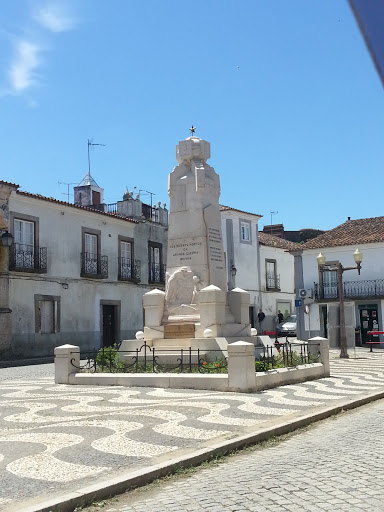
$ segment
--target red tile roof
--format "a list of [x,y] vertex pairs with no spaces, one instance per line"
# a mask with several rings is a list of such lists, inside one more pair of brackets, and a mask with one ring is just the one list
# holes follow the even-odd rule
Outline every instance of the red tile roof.
[[260,244],[266,246],[279,248],[284,249],[288,251],[300,249],[302,246],[288,240],[283,239],[279,237],[262,232],[259,232],[258,235]]
[[141,222],[136,219],[129,218],[121,216],[116,213],[108,213],[104,212],[88,207],[82,206],[67,202],[58,200],[51,197],[46,197],[39,194],[34,194],[18,190],[15,192],[20,195],[54,203],[61,205],[79,209],[88,211],[93,213],[115,218],[135,223]]
[[19,188],[19,185],[12,183],[2,180],[0,180],[0,185],[6,185],[14,187]]
[[320,249],[324,247],[354,246],[371,243],[384,242],[384,217],[377,217],[371,218],[353,220],[349,220],[333,229],[311,240],[300,246],[301,249]]

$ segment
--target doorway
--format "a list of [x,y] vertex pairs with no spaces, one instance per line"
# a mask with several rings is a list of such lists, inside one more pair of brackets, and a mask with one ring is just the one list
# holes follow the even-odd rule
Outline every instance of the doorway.
[[101,347],[109,347],[115,344],[120,342],[120,311],[121,305],[120,301],[102,300],[100,302],[100,323]]
[[378,316],[378,308],[376,304],[367,305],[359,306],[360,323],[361,341],[364,344],[371,341],[378,341],[378,337],[373,337],[367,334],[368,331],[379,331]]
[[328,327],[327,310],[327,306],[322,306],[321,311],[322,324],[324,336],[326,338],[328,338]]

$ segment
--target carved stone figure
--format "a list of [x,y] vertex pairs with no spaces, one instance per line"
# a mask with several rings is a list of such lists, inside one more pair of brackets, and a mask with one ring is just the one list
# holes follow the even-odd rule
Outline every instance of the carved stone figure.
[[167,289],[165,299],[167,305],[175,307],[184,304],[191,304],[193,296],[194,288],[193,275],[192,271],[186,267],[182,267],[175,271],[169,278],[167,285]]

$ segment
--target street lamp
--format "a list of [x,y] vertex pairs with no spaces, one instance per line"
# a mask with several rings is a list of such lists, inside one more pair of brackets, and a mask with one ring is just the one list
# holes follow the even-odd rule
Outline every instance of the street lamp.
[[2,245],[10,247],[12,245],[13,241],[13,235],[6,230],[3,230],[3,233],[0,238]]
[[358,274],[360,275],[361,265],[363,254],[359,249],[356,249],[353,254],[356,265],[355,267],[343,267],[341,263],[331,264],[327,265],[325,256],[321,253],[316,257],[320,273],[327,271],[332,271],[336,270],[337,280],[337,287],[339,300],[340,316],[340,358],[349,358],[347,350],[347,344],[345,328],[344,299],[343,283],[342,280],[344,271],[351,270],[358,270]]

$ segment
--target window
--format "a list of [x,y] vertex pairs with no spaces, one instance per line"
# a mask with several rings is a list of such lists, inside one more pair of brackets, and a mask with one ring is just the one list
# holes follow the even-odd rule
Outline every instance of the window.
[[323,294],[323,298],[337,298],[338,295],[337,290],[337,274],[336,270],[334,271],[324,271],[322,274]]
[[60,297],[43,295],[35,295],[35,333],[48,334],[55,333],[60,331]]
[[108,277],[108,256],[101,256],[101,241],[100,243],[101,233],[99,230],[95,230],[82,227],[82,241],[81,264],[81,274],[83,277],[106,278]]
[[162,267],[162,245],[159,243],[149,242],[149,282],[155,283],[164,282],[164,273]]
[[245,241],[249,241],[249,226],[247,223],[241,222],[241,240]]
[[134,276],[133,246],[133,240],[129,238],[124,238],[119,235],[119,280],[133,280]]
[[247,220],[243,219],[239,219],[240,240],[241,243],[250,244],[252,244],[251,226],[251,222]]
[[34,247],[35,243],[34,228],[34,222],[18,219],[14,219],[14,233],[15,255],[15,266],[25,268],[34,268]]
[[265,260],[266,272],[266,289],[269,290],[279,290],[280,288],[280,280],[278,275],[277,274],[276,264],[276,260],[271,260],[267,259]]

